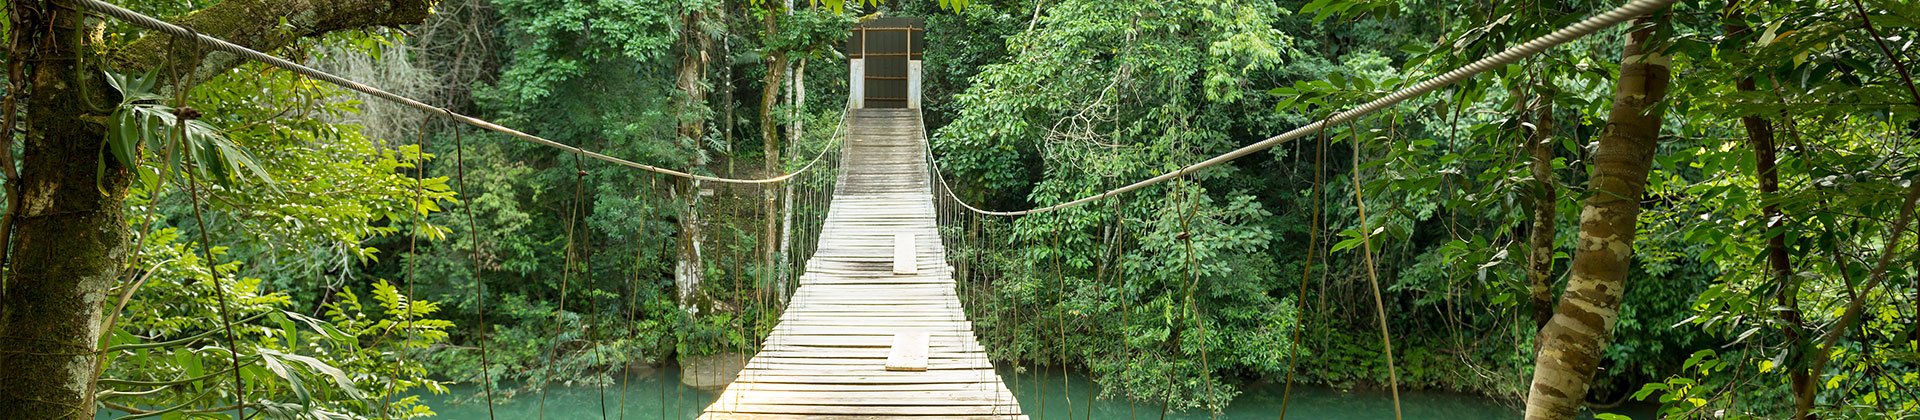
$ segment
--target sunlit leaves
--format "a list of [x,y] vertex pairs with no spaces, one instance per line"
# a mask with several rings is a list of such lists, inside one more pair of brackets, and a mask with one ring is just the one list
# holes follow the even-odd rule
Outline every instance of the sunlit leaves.
[[106,79],[120,94],[123,99],[110,116],[106,142],[113,158],[126,167],[139,167],[141,148],[164,157],[155,173],[147,173],[144,169],[140,178],[149,188],[168,181],[171,175],[182,170],[192,170],[200,179],[237,185],[243,176],[250,181],[272,185],[272,179],[247,151],[238,146],[210,124],[198,119],[197,111],[178,109],[160,103],[165,97],[155,93],[156,77],[152,74],[133,76],[107,72]]

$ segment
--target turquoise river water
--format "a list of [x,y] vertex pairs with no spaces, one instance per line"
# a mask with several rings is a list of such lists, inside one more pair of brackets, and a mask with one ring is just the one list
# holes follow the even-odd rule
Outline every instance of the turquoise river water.
[[[1021,375],[1008,386],[1014,387],[1025,412],[1036,420],[1069,419],[1067,395],[1061,392],[1063,383],[1072,390],[1072,418],[1113,419],[1161,419],[1158,405],[1101,399],[1093,401],[1091,418],[1087,412],[1087,392],[1092,384],[1086,376],[1070,372],[1064,381],[1058,370],[1046,375]],[[613,385],[605,390],[604,419],[693,419],[718,393],[680,386],[676,369],[666,369],[627,377],[627,383]],[[1344,391],[1322,386],[1294,386],[1288,418],[1345,420],[1394,418],[1391,395],[1383,391]],[[1426,391],[1405,391],[1401,393],[1404,419],[1483,420],[1520,418],[1517,402],[1505,402],[1474,395]],[[602,390],[591,388],[556,388],[548,393],[544,418],[559,420],[602,420]],[[1276,419],[1281,403],[1281,385],[1250,385],[1218,419]],[[485,404],[452,402],[457,399],[472,400],[477,388],[463,385],[454,387],[452,394],[422,396],[443,419],[487,419]],[[538,394],[524,394],[494,407],[496,419],[534,418],[541,414]],[[1182,420],[1207,420],[1215,418],[1203,412],[1170,413],[1164,418]],[[1624,413],[1636,418],[1649,418],[1637,413]]]

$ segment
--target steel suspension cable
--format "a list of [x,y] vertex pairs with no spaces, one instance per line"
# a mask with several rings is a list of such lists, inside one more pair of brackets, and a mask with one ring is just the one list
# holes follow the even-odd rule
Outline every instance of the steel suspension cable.
[[[643,215],[635,231],[634,238],[635,253],[632,265],[633,275],[626,283],[628,296],[625,318],[626,335],[629,343],[636,343],[639,335],[636,327],[637,309],[639,303],[640,283],[642,276],[642,265],[646,261],[644,241],[646,234],[646,220]],[[620,394],[618,416],[620,420],[626,420],[627,397],[630,393],[632,376],[623,365],[620,375],[621,390]],[[636,194],[635,202],[642,203],[642,215],[651,214],[651,205],[645,204],[647,196]],[[630,351],[622,351],[628,358],[622,361],[629,367],[632,363]]]
[[1313,204],[1313,211],[1308,229],[1310,233],[1307,258],[1304,264],[1296,303],[1295,325],[1291,333],[1288,368],[1285,378],[1279,415],[1279,420],[1284,420],[1290,405],[1290,400],[1300,348],[1300,336],[1306,327],[1304,323],[1307,318],[1305,295],[1313,270],[1314,258],[1321,243],[1320,230],[1322,216],[1325,210],[1324,201],[1324,177],[1325,150],[1327,138],[1325,131],[1321,131],[1317,136],[1315,159],[1314,183],[1309,197]]
[[565,305],[576,256],[580,250],[575,239],[575,232],[577,225],[582,217],[581,207],[584,200],[583,189],[587,174],[581,166],[577,155],[574,160],[576,171],[573,199],[569,212],[570,216],[565,229],[565,239],[567,243],[564,253],[559,301],[554,311],[554,331],[541,377],[539,410],[536,417],[543,419],[547,396],[552,380],[551,375],[553,366],[556,362],[561,341],[560,337],[565,328]]
[[467,202],[462,206],[467,220],[470,240],[470,259],[473,266],[470,275],[474,283],[474,299],[479,326],[476,339],[480,356],[480,375],[484,395],[487,401],[488,418],[493,419],[495,415],[490,359],[487,344],[487,332],[489,328],[485,316],[484,283],[479,276],[482,266],[480,262],[480,239],[475,218],[473,214],[474,198],[469,198],[466,181],[463,138],[461,129],[456,127],[452,130],[455,146],[456,175],[460,197],[466,198]]
[[218,302],[218,315],[225,331],[231,359],[233,378],[235,382],[234,408],[237,420],[246,418],[245,382],[241,374],[241,359],[237,337],[230,314],[233,309],[226,289],[221,282],[217,259],[211,249],[210,238],[202,211],[203,204],[199,197],[207,192],[198,181],[193,169],[184,170],[188,183],[188,190],[192,203],[194,219],[198,227],[201,251],[211,284]]
[[[589,222],[582,234],[581,241],[590,246],[582,247],[581,264],[580,270],[587,282],[586,300],[589,306],[589,315],[585,326],[587,330],[588,340],[593,347],[596,362],[603,366],[606,364],[605,353],[602,348],[604,344],[599,335],[598,321],[602,319],[599,308],[598,296],[600,291],[600,277],[592,275],[592,257],[591,236],[592,228]],[[607,420],[606,393],[607,383],[596,379],[595,381],[598,393],[599,413],[602,420]],[[576,169],[582,177],[580,181],[585,182],[585,171],[580,168],[576,158]],[[579,217],[586,217],[589,215],[583,214]]]
[[[227,295],[229,291],[222,285],[217,260],[211,249],[211,242],[204,216],[201,195],[206,193],[195,173],[199,168],[197,164],[179,171],[185,174],[194,219],[198,228],[199,246],[218,304],[217,312],[228,342],[234,382],[234,410],[236,419],[246,419],[246,383],[242,376],[240,351],[231,314],[233,310]],[[174,78],[181,88],[175,92],[175,109],[187,109],[188,86],[183,83],[183,77],[176,72]],[[186,140],[186,125],[183,121],[170,133],[173,140],[168,153],[172,153],[174,149],[184,149]],[[194,46],[192,55],[197,60],[205,55],[204,49]],[[175,52],[169,51],[168,55],[171,62]],[[157,206],[157,197],[151,206]],[[188,117],[177,117],[183,120]],[[170,39],[169,48],[173,44]]]
[[[1051,235],[1053,245],[1050,251],[1052,258],[1052,264],[1057,286],[1056,292],[1057,296],[1054,311],[1058,340],[1058,355],[1061,364],[1062,392],[1066,406],[1068,420],[1072,420],[1075,416],[1074,406],[1071,398],[1072,394],[1067,365],[1068,360],[1067,343],[1064,312],[1068,297],[1068,290],[1061,262],[1062,249],[1059,244],[1060,235]],[[1065,228],[1065,218],[1055,215],[1053,222],[1057,231]]]
[[[1628,3],[1498,53],[1390,93],[1359,106],[1342,111],[1329,117],[1217,156],[1150,178],[1104,192],[1057,204],[1017,211],[992,211],[983,209],[954,197],[962,206],[976,213],[1003,216],[1011,216],[1044,213],[1077,206],[1144,188],[1215,166],[1313,134],[1329,126],[1346,123],[1406,101],[1537,54],[1545,50],[1592,34],[1670,5],[1677,0],[1633,0]],[[929,141],[929,156],[932,151]],[[91,2],[98,0],[77,0]]]
[[[1114,211],[1116,230],[1114,241],[1115,246],[1113,268],[1116,278],[1120,317],[1120,342],[1119,351],[1124,355],[1125,365],[1130,368],[1134,366],[1135,356],[1125,330],[1130,326],[1131,299],[1128,290],[1130,284],[1126,274],[1126,252],[1125,245],[1126,217],[1125,213],[1126,199],[1122,198],[1114,201]],[[1128,400],[1128,416],[1130,420],[1136,418],[1136,399],[1129,395],[1125,395]],[[1122,369],[1120,373],[1124,379],[1126,370]]]
[[402,390],[397,386],[405,363],[408,343],[414,339],[415,297],[414,281],[418,257],[417,252],[417,244],[423,226],[427,226],[426,213],[420,210],[425,199],[424,186],[426,184],[428,143],[427,127],[430,120],[430,114],[422,119],[416,142],[418,163],[413,181],[415,185],[413,193],[411,206],[407,209],[413,225],[409,237],[406,254],[406,264],[403,281],[406,292],[405,298],[406,306],[402,313],[403,321],[402,334],[393,365],[392,390],[382,398],[381,411],[383,418],[389,415],[392,394]]
[[[1183,188],[1196,182],[1183,177],[1176,185],[1173,192],[1180,195],[1180,201],[1187,206],[1186,214],[1181,218],[1181,232],[1178,239],[1184,243],[1185,255],[1185,267],[1189,281],[1184,294],[1185,312],[1182,316],[1193,321],[1200,335],[1198,346],[1201,365],[1200,375],[1207,399],[1211,401],[1215,396],[1214,383],[1214,373],[1210,366],[1207,343],[1211,337],[1206,327],[1207,320],[1201,311],[1205,308],[1196,309],[1193,296],[1200,282],[1201,277],[1198,270],[1191,223],[1199,203],[1197,195],[1204,194],[1203,190],[1197,186],[1190,192]],[[1207,408],[1212,419],[1218,419],[1221,411],[1209,402]]]
[[1382,297],[1379,288],[1371,244],[1371,233],[1368,229],[1360,173],[1360,138],[1358,129],[1349,124],[1352,155],[1352,175],[1357,221],[1363,258],[1372,294],[1387,363],[1396,420],[1402,418],[1401,405],[1398,390],[1397,371]]
[[475,117],[464,115],[375,87],[251,49],[109,3],[99,0],[69,0],[78,6],[174,37],[189,39],[202,46],[238,56],[427,112],[445,114],[450,119],[475,127],[504,134],[523,141],[561,150],[585,157],[632,168],[694,180],[727,183],[762,184],[783,182],[813,167],[813,162],[793,172],[769,178],[755,179],[741,179],[701,175],[634,162],[537,136]]

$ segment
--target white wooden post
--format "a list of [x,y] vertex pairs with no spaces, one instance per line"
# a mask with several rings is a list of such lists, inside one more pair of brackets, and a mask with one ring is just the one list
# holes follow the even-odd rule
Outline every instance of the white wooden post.
[[850,95],[849,102],[852,108],[858,109],[864,107],[864,84],[865,58],[850,59],[850,78],[849,91]]
[[922,60],[910,60],[908,66],[908,108],[917,109],[921,107],[922,66]]

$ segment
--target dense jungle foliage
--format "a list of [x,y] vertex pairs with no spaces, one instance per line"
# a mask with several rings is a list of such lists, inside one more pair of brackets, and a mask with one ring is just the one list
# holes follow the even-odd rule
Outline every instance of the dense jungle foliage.
[[[1542,327],[1586,304],[1561,300],[1589,276],[1576,261],[1600,212],[1588,204],[1612,178],[1600,140],[1618,127],[1624,67],[1667,59],[1650,111],[1658,141],[1628,237],[1632,260],[1585,404],[1646,404],[1668,418],[1915,418],[1920,408],[1920,254],[1912,216],[1920,172],[1920,91],[1909,72],[1920,33],[1920,5],[1888,0],[1690,1],[1306,138],[1136,192],[1053,213],[1013,218],[956,213],[948,228],[963,299],[981,341],[1018,376],[1060,367],[1088,373],[1099,388],[1074,392],[1182,411],[1224,410],[1246,385],[1292,381],[1346,388],[1404,387],[1468,392],[1523,404],[1536,386]],[[21,348],[79,359],[17,374],[74,371],[77,401],[35,400],[22,377],[0,376],[0,407],[68,407],[45,418],[88,418],[95,410],[172,416],[246,414],[296,418],[432,417],[419,395],[459,389],[463,398],[533,399],[550,386],[614,386],[628,371],[715,355],[751,354],[773,327],[798,266],[779,237],[784,187],[699,183],[608,164],[473,127],[258,63],[236,61],[55,0],[9,0],[6,12],[7,207],[0,335],[0,372],[40,363]],[[940,170],[960,198],[983,209],[1014,210],[1057,204],[1152,177],[1312,122],[1618,6],[1618,2],[957,0],[876,2],[733,0],[352,0],[398,16],[419,2],[431,12],[332,28],[292,11],[248,34],[280,56],[531,134],[653,166],[752,179],[795,170],[834,145],[848,96],[847,28],[879,15],[926,19],[924,116]],[[47,270],[87,270],[76,261],[99,261],[90,295],[58,300],[89,314],[43,343],[23,336]],[[165,19],[219,25],[221,1],[120,1],[115,4]],[[105,207],[89,226],[41,216],[54,189]],[[98,249],[29,241],[47,229]]]

